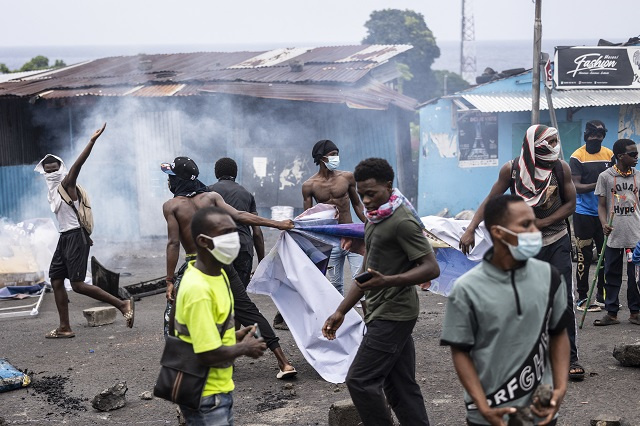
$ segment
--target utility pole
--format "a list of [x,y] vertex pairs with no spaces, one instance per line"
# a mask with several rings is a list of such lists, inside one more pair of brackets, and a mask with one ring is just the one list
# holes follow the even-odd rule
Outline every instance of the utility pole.
[[532,108],[531,123],[532,125],[539,124],[540,91],[540,68],[541,46],[542,31],[541,16],[541,0],[535,0],[535,18],[534,29],[533,52],[532,83]]

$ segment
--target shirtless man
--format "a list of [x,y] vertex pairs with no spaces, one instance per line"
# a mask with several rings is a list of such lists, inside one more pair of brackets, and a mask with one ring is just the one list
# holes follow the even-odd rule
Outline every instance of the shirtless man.
[[[339,214],[338,223],[353,223],[350,208],[350,203],[361,222],[366,223],[363,206],[356,190],[356,184],[353,174],[349,172],[337,170],[339,166],[339,150],[331,140],[321,140],[314,145],[312,155],[315,163],[319,165],[319,171],[305,182],[302,187],[305,210],[311,208],[315,199],[316,203],[323,203],[335,205],[338,209]],[[348,251],[340,247],[334,247],[331,253],[327,271],[328,279],[340,293],[344,295],[343,284],[343,270],[345,259],[349,260],[352,276],[356,276],[360,270],[362,263],[362,256]]]
[[[191,219],[200,208],[216,206],[223,209],[237,222],[249,225],[263,226],[286,230],[293,228],[293,222],[289,220],[283,221],[272,221],[247,212],[239,211],[228,205],[217,192],[207,192],[207,187],[197,179],[199,171],[194,161],[187,157],[177,157],[172,164],[164,163],[160,168],[169,175],[168,186],[174,197],[163,204],[163,212],[168,228],[168,239],[166,253],[167,281],[167,309],[165,313],[165,335],[168,331],[168,319],[179,283],[189,261],[195,260],[196,246],[191,234]],[[292,377],[297,373],[286,357],[271,326],[248,296],[241,280],[231,264],[223,267],[229,279],[234,299],[234,308],[235,318],[243,325],[249,326],[257,323],[268,348],[273,352],[277,359],[280,371],[277,375],[278,379]],[[186,261],[176,275],[175,271],[179,260],[180,244],[186,251]]]

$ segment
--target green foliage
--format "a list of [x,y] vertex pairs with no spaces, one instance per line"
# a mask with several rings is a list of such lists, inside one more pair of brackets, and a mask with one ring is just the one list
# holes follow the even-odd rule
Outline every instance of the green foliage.
[[54,64],[53,67],[54,68],[59,68],[67,66],[67,65],[63,60],[59,60],[57,59]]
[[409,80],[404,80],[402,87],[404,94],[422,101],[432,98],[434,93],[437,89],[436,79],[431,69],[434,60],[440,56],[440,52],[433,34],[427,26],[422,14],[409,10],[386,9],[372,12],[369,19],[365,24],[368,33],[362,43],[367,44],[411,44],[414,48],[398,56],[398,60],[408,66],[410,73],[414,76]]
[[[452,72],[444,70],[435,70],[434,73],[437,83],[437,87],[433,97],[439,97],[447,94],[451,94],[465,89],[471,85],[467,81],[462,78],[459,74]],[[446,94],[444,91],[444,87],[445,77],[446,79]]]
[[9,73],[11,72],[9,68],[4,63],[0,63],[0,73],[4,74],[5,73]]
[[21,67],[19,71],[23,72],[24,71],[31,71],[49,68],[49,60],[46,56],[38,55],[26,63]]

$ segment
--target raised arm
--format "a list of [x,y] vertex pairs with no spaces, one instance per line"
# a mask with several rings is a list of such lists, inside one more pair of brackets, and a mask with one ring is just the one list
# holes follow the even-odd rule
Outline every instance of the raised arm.
[[507,189],[509,189],[511,182],[511,172],[512,164],[511,161],[503,165],[499,173],[498,179],[494,184],[490,192],[480,205],[477,210],[474,216],[460,240],[459,247],[464,254],[468,254],[475,245],[475,231],[484,218],[484,209],[487,201],[495,197],[504,194]]
[[173,302],[174,298],[173,289],[175,280],[175,276],[174,276],[179,257],[180,243],[179,223],[172,208],[169,206],[169,202],[166,202],[163,206],[163,212],[167,225],[167,231],[168,237],[166,249],[166,281],[167,287],[166,296],[168,301]]
[[575,212],[576,202],[576,189],[573,183],[570,169],[568,164],[560,159],[564,173],[564,182],[558,184],[564,185],[564,198],[562,206],[549,216],[543,219],[536,218],[536,226],[540,229],[544,228],[550,225],[563,220],[569,217]]
[[309,179],[303,183],[302,187],[303,203],[303,209],[306,210],[312,207],[313,203],[313,193],[312,188],[313,186]]
[[77,200],[76,184],[79,173],[82,167],[88,158],[96,141],[107,127],[105,122],[102,127],[94,132],[88,143],[71,167],[68,173],[61,183],[73,201]]
[[210,197],[212,204],[223,209],[237,222],[248,225],[255,226],[264,226],[284,230],[292,229],[295,226],[291,220],[276,221],[258,216],[248,212],[239,211],[226,203],[220,194],[214,192],[210,192],[206,194]]
[[349,185],[348,191],[350,200],[355,212],[358,217],[363,223],[368,222],[364,214],[364,207],[358,194],[357,195],[356,184],[355,179],[352,173],[348,173],[348,177]]

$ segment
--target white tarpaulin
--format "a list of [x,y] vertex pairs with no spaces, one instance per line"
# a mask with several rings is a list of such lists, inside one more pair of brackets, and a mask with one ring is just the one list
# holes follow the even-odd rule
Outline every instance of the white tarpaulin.
[[339,293],[287,232],[282,232],[275,246],[259,265],[248,287],[249,292],[270,295],[286,322],[301,352],[312,367],[326,380],[333,383],[343,383],[353,359],[361,342],[364,331],[364,324],[359,314],[352,309],[348,312],[335,340],[330,341],[323,337],[321,330],[325,320],[333,313],[344,298]]
[[[426,216],[421,219],[427,230],[437,237],[444,241],[452,247],[459,250],[459,244],[461,236],[466,230],[471,220],[458,220],[451,218],[444,218],[436,216]],[[488,249],[492,247],[492,243],[483,222],[482,222],[475,232],[475,246],[468,255],[468,259],[476,262],[480,261]]]

